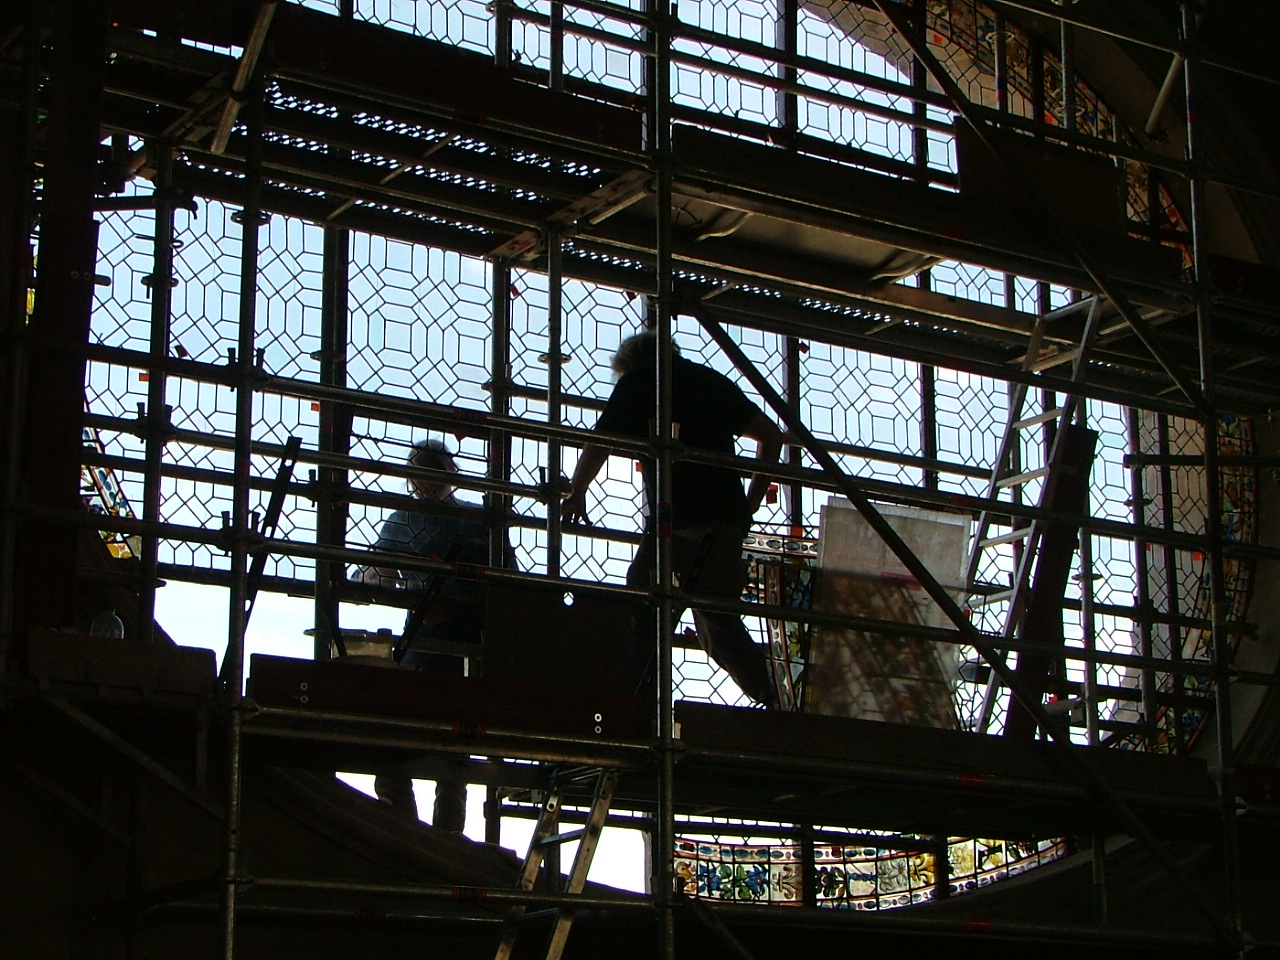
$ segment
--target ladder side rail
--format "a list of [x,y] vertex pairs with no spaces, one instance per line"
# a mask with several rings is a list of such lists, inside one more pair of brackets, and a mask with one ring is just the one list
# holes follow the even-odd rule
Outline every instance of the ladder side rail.
[[[601,770],[596,788],[589,817],[575,855],[568,880],[566,892],[579,895],[585,887],[588,872],[598,846],[600,835],[611,806],[619,774],[616,770]],[[546,960],[560,960],[573,922],[573,911],[563,907],[558,911],[546,954]]]
[[[516,884],[516,889],[526,891],[533,890],[547,847],[547,839],[557,830],[563,789],[562,781],[556,776],[549,787]],[[502,934],[493,960],[509,960],[519,933],[518,919],[525,911],[524,906],[514,906],[503,925]]]

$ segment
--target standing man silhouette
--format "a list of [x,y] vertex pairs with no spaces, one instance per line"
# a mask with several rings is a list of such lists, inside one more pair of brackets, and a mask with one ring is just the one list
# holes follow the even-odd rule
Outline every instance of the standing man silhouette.
[[[675,574],[684,591],[739,600],[747,578],[742,546],[752,518],[769,487],[769,477],[757,472],[744,493],[741,474],[729,468],[678,460],[673,463],[671,517]],[[738,436],[756,440],[758,460],[764,468],[776,461],[784,439],[776,425],[727,376],[684,358],[673,344],[672,397],[675,436],[684,446],[733,455]],[[654,436],[657,335],[648,331],[631,337],[621,343],[611,363],[618,380],[594,430],[642,438]],[[752,701],[775,708],[776,696],[764,653],[736,614],[693,611],[700,645]],[[627,575],[627,586],[651,588],[656,578],[658,507],[654,459],[642,458],[647,509],[644,533]],[[586,493],[609,455],[607,449],[588,443],[578,461],[567,498],[561,503],[563,520],[587,523]],[[637,681],[651,683],[654,631],[636,631]]]

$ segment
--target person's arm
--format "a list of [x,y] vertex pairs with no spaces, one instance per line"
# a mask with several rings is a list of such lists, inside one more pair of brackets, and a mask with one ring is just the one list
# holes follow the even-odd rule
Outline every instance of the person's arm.
[[563,521],[589,524],[586,508],[586,493],[591,484],[610,455],[607,449],[593,444],[587,444],[583,449],[577,463],[571,482],[568,496],[561,503],[561,516]]
[[[376,552],[409,552],[411,533],[406,516],[402,511],[396,511],[381,525],[378,538],[370,549]],[[398,568],[363,565],[355,570],[352,579],[358,582],[379,586],[396,587],[403,586],[405,581],[402,573]]]
[[[773,421],[762,412],[758,411],[742,430],[740,435],[756,441],[756,456],[763,468],[776,463],[782,447],[784,436]],[[747,496],[748,516],[753,516],[762,503],[772,481],[772,477],[766,472],[755,472],[752,477]]]

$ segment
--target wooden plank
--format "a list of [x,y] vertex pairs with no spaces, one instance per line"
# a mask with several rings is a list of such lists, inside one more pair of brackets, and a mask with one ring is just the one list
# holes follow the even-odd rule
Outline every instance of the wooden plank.
[[115,639],[36,631],[31,634],[28,650],[28,672],[32,677],[43,680],[169,693],[187,694],[212,699],[216,679],[215,658],[213,650],[156,643],[142,643],[135,639]]
[[288,3],[278,11],[270,39],[273,73],[409,106],[478,125],[528,132],[537,137],[636,153],[642,148],[642,114],[516,80],[509,72],[494,65],[489,56],[360,21],[347,22]]
[[[953,775],[976,784],[1002,778],[1058,784],[1078,782],[1059,754],[1061,748],[1045,741],[1017,742],[994,736],[863,720],[726,707],[681,701],[674,706],[681,739],[688,746],[855,762],[908,771],[921,770]],[[1112,789],[1210,799],[1217,795],[1203,760],[1098,748],[1076,747],[1097,768]]]
[[[1089,285],[1070,252],[1039,217],[1011,215],[962,195],[815,157],[791,153],[781,148],[678,125],[672,139],[678,192],[683,191],[686,179],[705,179],[715,184],[699,193],[704,199],[848,235],[943,257],[954,257],[996,269],[1014,269],[1029,258],[1040,262],[1033,275],[1060,282],[1073,275],[1078,285]],[[1106,268],[1119,279],[1165,285],[1178,281],[1180,261],[1177,251],[1112,230],[1084,226],[1076,231]]]
[[323,662],[255,654],[250,657],[248,696],[266,706],[451,723],[476,738],[489,729],[554,733],[577,737],[632,738],[648,736],[649,723],[640,699],[585,687],[559,686],[503,680],[464,679],[413,670],[346,663],[341,659]]

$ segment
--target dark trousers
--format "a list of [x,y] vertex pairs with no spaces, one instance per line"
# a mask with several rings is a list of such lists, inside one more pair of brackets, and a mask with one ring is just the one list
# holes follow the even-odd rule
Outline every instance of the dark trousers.
[[[741,598],[747,575],[742,544],[748,527],[739,523],[722,523],[676,530],[673,537],[674,570],[679,586],[688,593],[735,600]],[[751,637],[740,617],[730,614],[694,610],[693,614],[700,646],[734,681],[747,696],[758,703],[772,706],[776,700],[764,650]],[[637,671],[647,683],[652,683],[656,632],[656,611],[649,609],[636,618],[634,637]],[[627,573],[627,586],[650,588],[656,580],[657,542],[653,533],[645,533]],[[684,611],[676,610],[676,618]]]
[[[459,771],[442,774],[436,783],[435,798],[432,825],[440,829],[460,834],[465,830],[467,783],[459,764]],[[377,798],[390,805],[395,812],[412,822],[417,822],[419,817],[411,780],[402,774],[388,773],[376,776],[374,786]],[[450,760],[450,767],[456,763]]]
[[[432,826],[458,834],[463,832],[466,820],[467,782],[461,761],[449,760],[446,769],[436,782]],[[406,819],[416,822],[419,816],[411,779],[397,772],[390,771],[376,776],[374,786],[377,797]],[[456,677],[464,677],[463,660],[456,656],[425,653],[412,650],[406,652],[401,664],[404,668]],[[461,630],[453,631],[460,636],[449,635],[445,638],[462,642],[478,642],[478,628],[463,635]],[[474,641],[471,632],[476,634]]]

